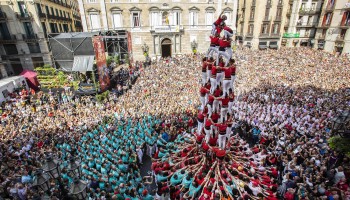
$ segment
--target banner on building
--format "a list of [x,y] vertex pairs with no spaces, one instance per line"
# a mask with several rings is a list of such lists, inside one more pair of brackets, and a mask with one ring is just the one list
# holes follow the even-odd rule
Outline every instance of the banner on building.
[[93,38],[92,36],[92,41],[94,49],[96,59],[96,63],[99,77],[100,87],[100,88],[102,92],[107,90],[109,86],[110,82],[109,78],[109,74],[107,66],[105,50],[103,38],[102,36],[94,36]]
[[133,63],[132,47],[132,42],[131,33],[129,32],[127,32],[127,36],[128,48],[129,59],[130,63]]
[[300,33],[284,33],[283,36],[283,38],[299,38],[300,37]]

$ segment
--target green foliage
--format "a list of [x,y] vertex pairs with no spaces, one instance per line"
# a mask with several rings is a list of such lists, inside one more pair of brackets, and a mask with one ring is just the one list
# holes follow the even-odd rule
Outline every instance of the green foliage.
[[96,98],[98,102],[102,102],[108,99],[110,93],[108,90],[100,94],[98,94],[97,93]]
[[342,152],[348,156],[350,156],[350,138],[343,138],[339,136],[334,136],[328,140],[328,143],[331,149]]
[[129,57],[127,53],[124,58],[125,59],[125,63],[128,64],[129,64]]
[[53,68],[50,64],[46,64],[41,68]]
[[108,56],[106,60],[107,66],[108,66],[112,63],[113,59],[113,57],[109,56]]
[[119,60],[119,56],[115,55],[114,57],[114,61],[118,66],[120,62]]

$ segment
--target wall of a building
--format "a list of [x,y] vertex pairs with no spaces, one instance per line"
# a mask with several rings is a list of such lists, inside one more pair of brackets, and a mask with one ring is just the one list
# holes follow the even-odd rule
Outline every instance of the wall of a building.
[[[235,20],[237,5],[237,0],[217,0],[213,1],[203,0],[174,0],[170,1],[160,0],[119,0],[114,3],[110,1],[100,0],[96,0],[95,3],[88,3],[84,0],[78,0],[79,4],[84,30],[91,31],[91,21],[88,14],[92,12],[100,14],[100,24],[101,30],[113,30],[113,20],[112,15],[113,9],[119,9],[122,14],[122,25],[121,29],[125,29],[131,33],[133,39],[132,43],[133,55],[135,60],[145,59],[144,58],[141,46],[145,43],[149,46],[149,52],[150,56],[161,56],[160,43],[165,38],[172,40],[172,54],[184,54],[192,52],[191,43],[194,38],[198,44],[197,50],[200,52],[206,52],[209,45],[209,37],[211,30],[211,26],[206,26],[206,9],[211,7],[215,9],[214,19],[215,21],[222,10],[231,10],[231,24],[227,24],[234,29],[235,24],[232,20]],[[167,10],[171,10],[175,8],[181,9],[181,21],[178,32],[173,30],[166,33],[157,33],[151,25],[150,16],[150,8],[157,9],[161,12]],[[131,28],[131,9],[139,9],[140,10],[141,27],[137,29]],[[190,13],[189,9],[195,7],[198,9],[198,26],[195,28],[190,28],[189,23]]]

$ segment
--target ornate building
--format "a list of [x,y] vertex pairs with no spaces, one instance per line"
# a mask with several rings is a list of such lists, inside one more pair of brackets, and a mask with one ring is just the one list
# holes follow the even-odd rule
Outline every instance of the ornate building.
[[54,33],[82,31],[80,16],[78,9],[78,4],[76,0],[0,0],[0,52],[1,56],[0,63],[0,67],[1,77],[4,77],[21,73],[23,69],[34,69],[35,67],[42,66],[45,64],[52,64],[51,54],[48,44],[48,34]]
[[222,11],[228,17],[227,24],[235,30],[236,24],[236,18],[237,4],[238,0],[142,0],[78,0],[82,21],[84,31],[113,30],[126,30],[131,32],[133,56],[137,60],[143,59],[143,52],[141,46],[145,44],[149,47],[149,54],[151,57],[160,56],[167,56],[179,54],[190,53],[194,48],[200,52],[204,52],[207,50],[211,26],[218,16]]

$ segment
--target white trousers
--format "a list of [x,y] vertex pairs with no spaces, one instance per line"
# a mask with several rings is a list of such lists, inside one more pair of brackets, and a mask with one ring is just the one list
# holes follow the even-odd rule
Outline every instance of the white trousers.
[[218,139],[218,145],[220,149],[225,149],[226,143],[226,134],[223,135],[219,134]]
[[207,81],[208,76],[207,78],[207,72],[202,72],[202,84],[205,84]]
[[210,80],[211,86],[210,93],[213,93],[217,86],[216,77],[214,78],[211,77]]
[[208,113],[209,117],[211,117],[212,111],[213,107],[212,109],[212,105],[208,104],[207,103]]
[[213,110],[212,108],[213,113],[215,110],[217,112],[219,108],[219,101],[218,100],[214,100],[213,105]]
[[233,103],[235,102],[229,102],[228,105],[228,112],[231,116],[233,111],[232,109]]
[[217,78],[216,79],[217,85],[220,85],[220,82],[222,85],[222,82],[224,74],[223,72],[219,72],[221,73],[217,73]]
[[218,47],[212,46],[211,45],[208,49],[208,51],[206,55],[207,59],[208,58],[214,57],[213,56],[214,51],[216,54],[215,55],[219,54],[218,53]]
[[211,127],[210,130],[208,130],[204,128],[205,136],[206,134],[205,139],[206,143],[208,143],[212,133]]
[[231,135],[232,129],[231,131],[232,127],[227,127],[226,132],[226,137],[229,141],[231,137]]
[[222,123],[223,119],[225,119],[226,121],[228,109],[227,107],[225,108],[226,107],[221,107],[221,112],[220,110],[221,114],[220,112],[220,119]]
[[234,88],[234,83],[236,76],[231,76],[231,82],[230,86],[233,90]]
[[228,31],[224,30],[224,35],[226,38],[234,36],[233,35],[233,33],[231,33]]
[[201,131],[203,127],[203,123],[198,121],[197,119],[198,124],[197,127],[197,135],[200,135],[201,133]]
[[210,80],[211,74],[211,70],[207,70],[207,76],[208,80]]
[[201,107],[201,111],[205,110],[204,109],[206,100],[205,101],[206,96],[200,96]]
[[231,82],[232,82],[230,78],[230,80],[224,79],[223,82],[223,98],[227,92],[228,94],[228,91],[230,87]]

